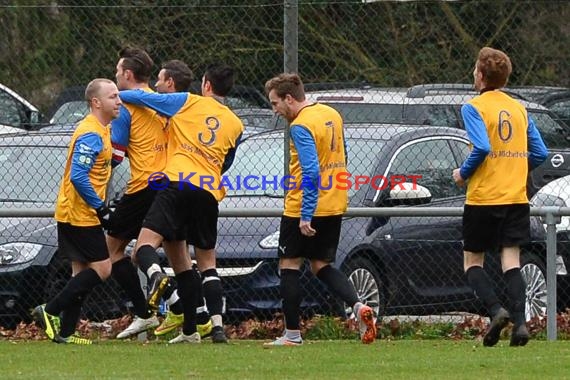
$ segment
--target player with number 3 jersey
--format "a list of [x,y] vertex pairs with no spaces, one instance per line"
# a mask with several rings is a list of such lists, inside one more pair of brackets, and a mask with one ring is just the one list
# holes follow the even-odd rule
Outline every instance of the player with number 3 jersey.
[[[222,173],[231,165],[236,148],[244,129],[242,122],[223,102],[223,98],[233,86],[233,69],[225,65],[212,65],[207,68],[202,80],[202,96],[186,93],[174,93],[160,94],[134,90],[121,92],[121,97],[124,102],[148,107],[169,118],[167,160],[164,171],[170,182],[167,188],[159,192],[144,221],[135,249],[137,260],[156,260],[156,249],[163,243],[175,273],[179,294],[184,310],[184,322],[181,334],[169,343],[198,343],[201,337],[196,331],[196,299],[194,294],[200,287],[200,279],[187,260],[186,243],[194,246],[198,268],[202,276],[203,289],[213,324],[212,341],[224,344],[227,340],[224,334],[221,315],[223,306],[222,288],[215,264],[215,247],[217,236],[218,203],[225,197],[225,189],[221,183]],[[160,298],[160,292],[156,292],[156,298]]]

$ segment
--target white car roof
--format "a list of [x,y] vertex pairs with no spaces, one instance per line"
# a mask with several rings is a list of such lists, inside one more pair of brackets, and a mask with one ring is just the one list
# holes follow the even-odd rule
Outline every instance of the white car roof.
[[[411,97],[407,96],[408,88],[353,88],[333,90],[306,92],[306,100],[323,103],[384,104],[447,104],[456,105],[465,103],[477,95],[474,91],[462,93],[461,92],[453,93],[453,89],[447,90],[442,90],[440,94],[435,93],[426,95],[421,97]],[[520,99],[516,99],[526,108],[529,109],[547,110],[547,108],[539,104]]]

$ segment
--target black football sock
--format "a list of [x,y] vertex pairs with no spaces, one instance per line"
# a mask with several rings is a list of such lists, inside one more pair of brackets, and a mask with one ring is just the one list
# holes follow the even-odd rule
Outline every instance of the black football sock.
[[280,290],[283,306],[283,311],[285,319],[285,327],[289,330],[300,330],[300,306],[302,298],[301,293],[301,288],[299,282],[301,273],[299,270],[285,269],[281,269],[281,275]]
[[519,326],[525,324],[526,320],[525,313],[525,297],[526,285],[519,268],[513,268],[504,273],[504,277],[507,285],[507,292],[510,303],[510,314],[515,326]]
[[136,255],[136,262],[140,269],[144,274],[148,276],[148,269],[154,264],[160,266],[160,258],[155,250],[152,246],[148,245],[143,245],[137,250]]
[[317,278],[327,285],[330,291],[351,307],[355,305],[359,300],[358,296],[354,287],[350,282],[344,273],[330,265],[326,265],[317,272]]
[[[207,324],[210,319],[209,313],[206,308],[204,297],[203,289],[201,283],[197,293],[196,291],[197,301],[197,323],[201,325]],[[196,272],[199,275],[198,269],[193,268]],[[223,310],[223,304],[222,307]]]
[[89,268],[82,271],[70,279],[69,281],[59,294],[46,304],[45,311],[49,314],[54,315],[58,315],[63,311],[72,305],[78,302],[82,304],[85,298],[94,287],[103,282],[95,270]]
[[180,301],[183,305],[184,315],[184,322],[182,330],[185,335],[191,335],[196,332],[196,298],[194,293],[196,292],[200,284],[200,279],[197,273],[192,270],[187,270],[176,275],[176,279],[178,284],[178,293],[180,297]]
[[66,338],[70,336],[74,333],[81,314],[82,302],[77,301],[77,302],[70,305],[63,311],[61,319],[61,323],[60,334],[59,334],[62,338]]
[[146,319],[152,315],[148,309],[145,295],[141,287],[139,278],[136,267],[132,265],[130,258],[126,257],[116,262],[112,266],[112,275],[113,277],[127,294],[133,305],[135,315],[141,318]]
[[173,313],[179,315],[183,313],[184,312],[183,307],[183,305],[181,300],[180,297],[177,301],[169,306],[169,310]]
[[470,286],[474,291],[476,296],[481,300],[492,318],[493,318],[502,307],[497,296],[496,295],[490,280],[483,268],[479,266],[471,266],[466,273],[467,280]]
[[[207,304],[208,310],[211,316],[220,316],[221,319],[223,308],[223,290],[220,279],[216,270],[217,269],[210,269],[202,272],[202,288],[203,294]],[[201,293],[197,290],[196,290],[197,294]],[[200,302],[196,298],[196,303]]]

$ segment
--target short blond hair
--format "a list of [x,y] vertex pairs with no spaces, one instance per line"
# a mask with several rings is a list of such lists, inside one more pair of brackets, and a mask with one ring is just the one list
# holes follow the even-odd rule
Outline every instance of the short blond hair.
[[111,80],[106,78],[96,78],[91,81],[87,86],[85,92],[85,99],[90,105],[92,100],[92,99],[97,97],[100,95],[100,91],[103,83],[111,84],[115,84],[116,83]]

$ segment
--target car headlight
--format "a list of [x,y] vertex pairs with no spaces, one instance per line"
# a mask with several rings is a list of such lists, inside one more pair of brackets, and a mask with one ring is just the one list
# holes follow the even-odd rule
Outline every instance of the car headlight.
[[279,231],[277,231],[266,237],[259,242],[259,246],[262,248],[267,249],[278,249],[279,234],[280,236]]
[[0,245],[0,265],[7,265],[22,264],[33,260],[37,256],[41,249],[43,245],[25,242],[16,242],[14,243],[8,243]]

